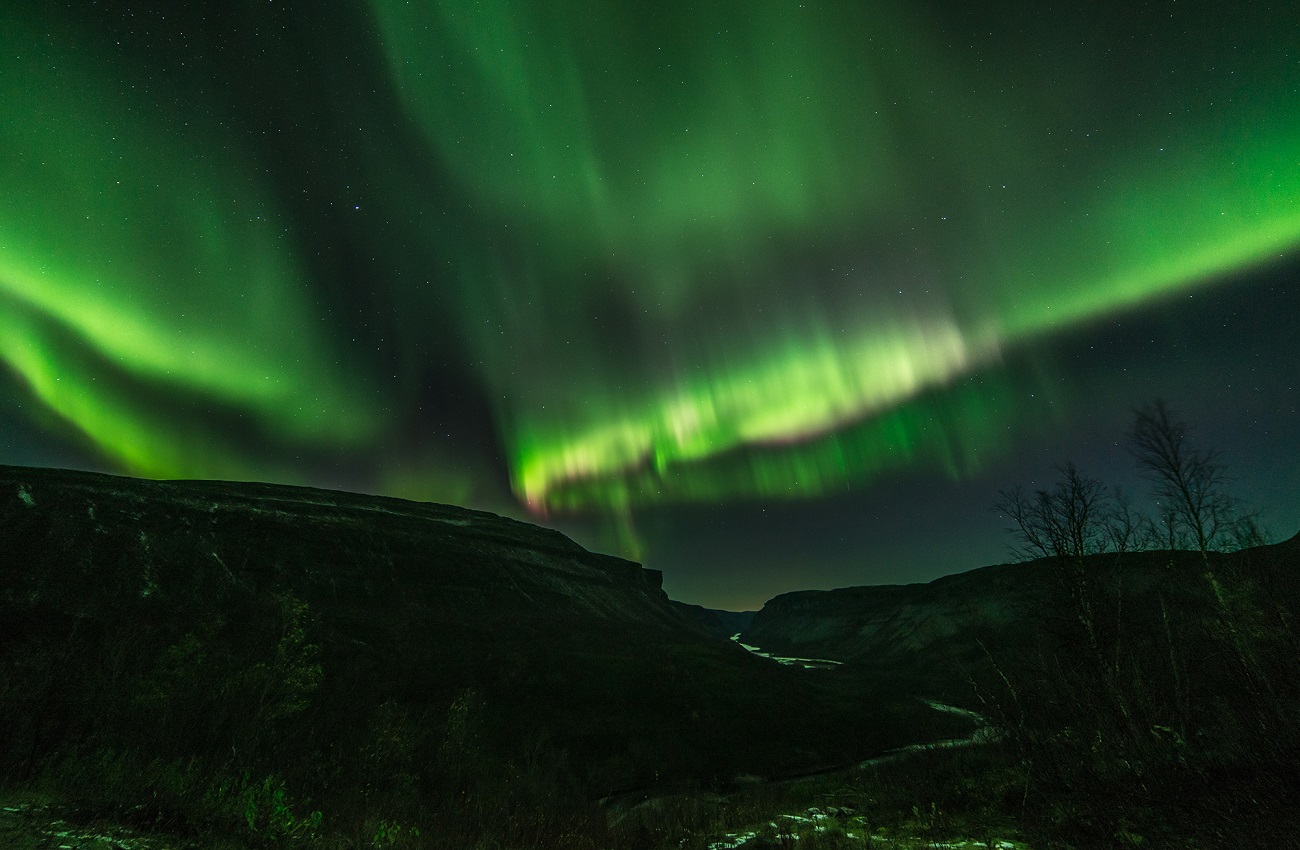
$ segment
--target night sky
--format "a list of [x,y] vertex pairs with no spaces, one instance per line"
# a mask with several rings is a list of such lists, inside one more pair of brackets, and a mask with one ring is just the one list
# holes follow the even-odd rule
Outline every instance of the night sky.
[[1060,461],[1140,493],[1123,440],[1136,406],[1166,398],[1200,444],[1220,448],[1237,486],[1278,540],[1300,531],[1300,7],[1290,3],[1160,2],[1063,9],[1042,1],[972,3],[558,0],[237,0],[191,4],[7,0],[0,11],[0,462],[95,469],[151,477],[265,479],[482,507],[559,528],[590,548],[625,555],[663,571],[670,596],[717,607],[754,607],[783,590],[922,580],[1006,559],[1005,522],[989,509],[1001,488],[1047,484]]

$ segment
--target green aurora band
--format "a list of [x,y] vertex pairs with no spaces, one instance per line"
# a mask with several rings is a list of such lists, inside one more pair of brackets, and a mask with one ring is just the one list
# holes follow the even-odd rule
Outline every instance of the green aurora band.
[[[886,469],[919,464],[961,477],[1004,448],[1008,422],[1024,415],[1026,388],[1004,372],[1003,356],[1050,335],[1204,286],[1300,246],[1300,70],[1288,21],[1193,4],[1176,23],[1132,11],[1122,33],[1025,4],[1022,31],[921,14],[900,3],[626,3],[607,0],[368,1],[374,32],[337,35],[377,44],[396,100],[442,184],[409,191],[466,199],[458,221],[428,226],[402,263],[426,262],[466,349],[458,354],[491,400],[515,495],[533,511],[624,515],[641,505],[751,497],[802,498],[862,485]],[[300,235],[256,157],[213,109],[189,108],[160,81],[110,76],[107,57],[6,19],[0,61],[0,357],[43,407],[128,471],[158,476],[293,478],[296,450],[363,456],[414,414],[402,393],[377,394],[322,321]],[[386,483],[394,494],[441,498],[406,472]],[[231,421],[253,422],[255,439],[235,436]]]
[[6,108],[0,127],[0,186],[0,358],[22,378],[39,401],[129,472],[160,477],[255,477],[269,474],[266,459],[254,460],[209,420],[185,411],[199,397],[233,417],[248,417],[269,439],[283,444],[360,445],[377,434],[379,419],[344,368],[322,369],[337,362],[309,319],[310,291],[293,255],[291,234],[231,137],[198,110],[163,110],[139,93],[151,87],[142,75],[110,81],[99,76],[100,66],[64,32],[53,35],[8,15],[0,39],[0,101]]
[[[992,70],[977,50],[933,49],[946,38],[889,4],[660,4],[481,2],[372,2],[402,100],[462,189],[546,248],[498,271],[500,299],[471,310],[475,326],[506,331],[478,335],[519,495],[536,510],[612,509],[682,499],[711,500],[745,494],[804,496],[865,479],[883,467],[930,458],[956,474],[977,465],[980,447],[997,448],[996,421],[1013,415],[1014,395],[975,392],[962,377],[994,371],[1004,348],[1208,283],[1234,270],[1279,257],[1300,242],[1300,75],[1293,50],[1278,49],[1258,20],[1225,21],[1217,35],[1227,46],[1240,37],[1265,58],[1253,67],[1212,68],[1203,31],[1162,41],[1134,37],[1134,56],[1106,56],[1111,72],[1091,64],[1109,51],[1025,51]],[[641,335],[669,342],[615,358],[592,315],[612,277],[635,303]],[[534,289],[579,306],[565,314],[518,313],[508,301]],[[839,256],[847,281],[787,260],[791,247]],[[466,277],[464,301],[471,304],[495,288],[477,272]],[[520,364],[562,371],[560,383]]]

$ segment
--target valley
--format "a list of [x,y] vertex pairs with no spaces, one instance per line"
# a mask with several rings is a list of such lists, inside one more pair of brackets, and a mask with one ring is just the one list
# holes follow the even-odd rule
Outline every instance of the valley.
[[[1223,721],[1249,709],[1283,742],[1293,639],[1270,619],[1297,607],[1300,540],[1213,556],[1210,565],[1247,620],[1223,620],[1195,552],[1145,552],[1087,557],[1067,574],[1051,561],[996,565],[923,584],[784,593],[756,612],[718,612],[669,601],[656,571],[584,549],[558,533],[481,512],[394,499],[258,484],[147,481],[57,470],[0,467],[0,709],[10,721],[0,732],[0,765],[9,845],[130,848],[253,847],[712,848],[986,847],[1089,846],[1077,819],[1061,820],[1053,805],[1126,812],[1095,827],[1113,837],[1124,830],[1160,846],[1165,798],[1115,800],[1134,758],[1194,799],[1211,780],[1224,811],[1206,808],[1202,836],[1262,806],[1254,841],[1283,823],[1287,761],[1263,759],[1241,728]],[[1091,785],[1073,788],[1049,777],[1082,752]],[[1225,639],[1252,652],[1248,668],[1223,651]],[[1194,689],[1196,701],[1183,707],[1162,700]],[[1234,774],[1248,751],[1252,774]]]

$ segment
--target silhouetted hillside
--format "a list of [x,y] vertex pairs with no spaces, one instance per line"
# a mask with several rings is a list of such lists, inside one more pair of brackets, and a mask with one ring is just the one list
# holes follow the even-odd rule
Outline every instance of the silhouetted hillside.
[[673,606],[714,635],[728,639],[732,636],[743,631],[750,626],[757,612],[753,611],[737,612],[706,608],[702,606],[675,601],[672,601]]
[[[587,551],[558,533],[481,512],[393,499],[260,484],[146,481],[67,471],[0,467],[0,715],[0,777],[9,783],[38,779],[70,793],[159,809],[237,829],[251,810],[253,831],[307,829],[310,807],[352,823],[413,816],[491,819],[514,806],[522,825],[614,791],[687,782],[722,787],[738,774],[778,775],[840,764],[947,729],[901,698],[873,695],[851,676],[831,677],[776,666],[712,634],[665,598],[657,571]],[[268,819],[275,810],[291,819],[277,826]]]
[[[1077,578],[1063,575],[1060,564],[1046,560],[984,567],[921,584],[859,587],[782,594],[768,601],[741,638],[774,654],[835,659],[866,668],[893,682],[903,682],[916,692],[967,702],[972,696],[971,676],[992,676],[991,662],[1012,666],[1045,644],[1058,648],[1075,639]],[[1161,604],[1196,621],[1208,615],[1212,603],[1198,552],[1152,552],[1094,555],[1085,559],[1083,580],[1090,608],[1108,641],[1118,638],[1136,651],[1156,651],[1167,642]],[[1235,553],[1211,555],[1217,571],[1268,599],[1300,609],[1300,534],[1283,543]]]

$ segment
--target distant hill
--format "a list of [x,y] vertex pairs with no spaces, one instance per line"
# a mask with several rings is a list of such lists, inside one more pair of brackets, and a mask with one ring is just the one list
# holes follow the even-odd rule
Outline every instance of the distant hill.
[[[857,587],[781,594],[768,602],[743,632],[742,640],[775,654],[841,660],[910,691],[969,703],[974,685],[996,675],[992,665],[1014,668],[1044,648],[1054,652],[1070,639],[1078,617],[1073,589],[1079,586],[1076,576],[1062,574],[1062,564],[1043,560],[985,567],[919,584]],[[1166,641],[1160,604],[1198,620],[1208,616],[1211,602],[1199,554],[1159,551],[1091,556],[1085,562],[1082,581],[1101,636],[1105,641],[1155,651]],[[1266,602],[1280,602],[1300,611],[1300,538],[1299,534],[1284,543],[1211,557],[1214,568],[1232,588],[1246,588]]]
[[149,771],[183,771],[168,786],[236,788],[258,776],[277,777],[316,799],[357,799],[360,793],[426,800],[474,782],[528,780],[537,794],[564,782],[591,799],[624,789],[676,782],[725,784],[738,774],[779,775],[837,764],[948,730],[899,695],[872,693],[851,676],[828,677],[777,667],[718,637],[745,616],[700,612],[669,602],[655,570],[585,550],[556,531],[457,507],[294,487],[224,482],[159,482],[60,470],[0,467],[0,716],[0,781],[13,782],[55,774],[101,759],[129,765],[75,779],[93,785],[124,773],[147,789]]
[[688,617],[714,635],[725,638],[729,638],[748,629],[757,612],[753,611],[737,612],[714,609],[673,600],[672,605]]

